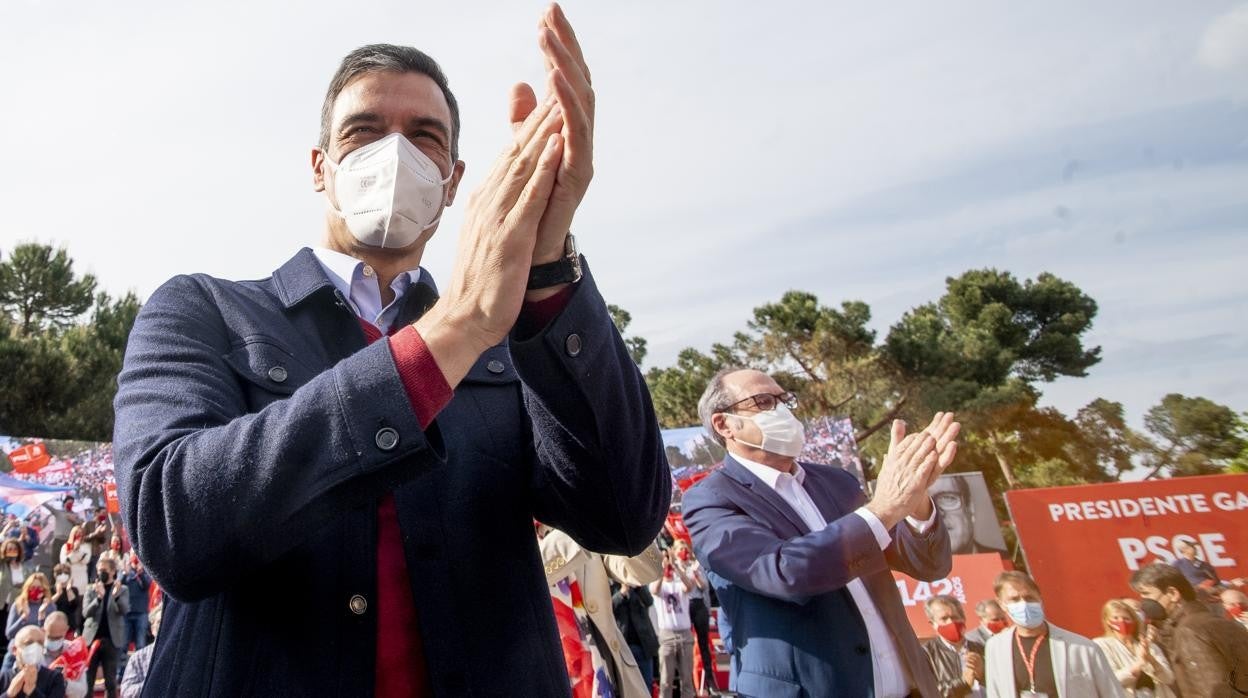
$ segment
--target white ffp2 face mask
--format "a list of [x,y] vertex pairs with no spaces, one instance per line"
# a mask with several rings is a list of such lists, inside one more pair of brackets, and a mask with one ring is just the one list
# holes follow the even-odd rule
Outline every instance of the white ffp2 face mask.
[[759,428],[763,436],[761,444],[752,444],[733,437],[740,443],[779,455],[794,458],[798,456],[804,447],[804,428],[802,424],[784,404],[777,404],[773,410],[759,412],[747,417],[740,418],[752,420]]
[[333,210],[343,219],[353,236],[363,245],[385,248],[403,248],[415,242],[423,232],[437,224],[445,199],[444,188],[454,174],[443,178],[437,165],[401,133],[394,133],[352,151],[337,164],[326,155],[325,160],[334,177],[334,194],[339,207]]
[[32,643],[22,647],[19,652],[20,657],[24,666],[39,666],[44,656],[44,647],[38,643]]

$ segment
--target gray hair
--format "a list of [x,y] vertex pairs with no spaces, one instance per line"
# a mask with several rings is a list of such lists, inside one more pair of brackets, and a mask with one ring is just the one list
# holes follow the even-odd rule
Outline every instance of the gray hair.
[[924,603],[924,608],[925,614],[929,621],[933,621],[933,614],[932,607],[938,604],[944,604],[955,612],[958,618],[965,620],[965,613],[962,604],[956,597],[949,595],[934,595]]
[[698,414],[704,428],[708,435],[721,446],[726,446],[725,439],[716,432],[712,424],[712,416],[719,412],[732,403],[734,395],[726,388],[724,381],[727,375],[747,369],[737,366],[719,369],[710,380],[707,387],[698,402]]
[[988,598],[980,601],[976,604],[975,609],[976,614],[982,616],[986,614],[990,608],[994,607],[999,611],[1004,612],[999,603],[999,602],[994,599]]
[[327,150],[329,146],[333,107],[339,95],[346,86],[358,76],[373,72],[420,73],[432,79],[442,91],[451,115],[450,151],[453,159],[458,159],[458,142],[460,131],[460,117],[458,103],[441,68],[435,60],[416,48],[389,44],[371,44],[356,49],[344,57],[330,84],[322,107],[319,146],[322,151]]

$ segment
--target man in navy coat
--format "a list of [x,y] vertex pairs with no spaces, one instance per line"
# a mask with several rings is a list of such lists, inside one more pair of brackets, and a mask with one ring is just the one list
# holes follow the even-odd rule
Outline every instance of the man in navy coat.
[[539,42],[547,65],[549,98],[539,103],[527,84],[512,89],[513,140],[469,202],[454,273],[440,297],[419,261],[443,209],[452,203],[465,165],[458,160],[459,110],[439,66],[415,48],[371,45],[348,54],[331,83],[322,113],[321,140],[312,153],[313,182],[330,206],[321,247],[302,250],[265,280],[235,283],[202,275],[175,277],[148,299],[132,331],[116,400],[115,461],[122,511],[140,557],[169,597],[144,693],[153,696],[563,696],[570,690],[532,524],[534,517],[564,530],[595,552],[635,555],[652,543],[668,509],[671,481],[649,395],[568,232],[592,173],[593,94],[580,48],[562,10],[553,5],[542,16]]
[[729,451],[723,467],[684,494],[682,509],[697,556],[707,570],[730,627],[731,687],[742,696],[775,698],[939,696],[932,672],[908,621],[890,567],[923,580],[941,579],[951,568],[950,539],[925,491],[953,460],[959,426],[950,414],[937,414],[927,429],[906,437],[904,423],[894,422],[889,451],[881,468],[873,498],[868,502],[853,475],[838,468],[795,461],[804,444],[803,425],[790,413],[797,400],[764,372],[728,368],[713,377],[698,406],[707,431]]

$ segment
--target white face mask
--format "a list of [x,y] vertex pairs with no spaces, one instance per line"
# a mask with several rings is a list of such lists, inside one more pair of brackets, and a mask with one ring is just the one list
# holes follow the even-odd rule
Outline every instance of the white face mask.
[[20,658],[24,666],[38,666],[41,662],[44,656],[44,648],[42,644],[37,643],[34,643],[23,646],[20,650]]
[[70,576],[66,574],[61,574],[56,576],[56,581],[59,583],[64,584],[69,582]]
[[737,415],[744,419],[750,419],[758,426],[762,434],[762,444],[751,444],[733,436],[735,440],[745,445],[778,455],[795,458],[801,453],[805,443],[804,428],[800,422],[784,404],[777,404],[773,410],[756,413],[748,417]]
[[46,642],[46,647],[48,651],[55,652],[59,651],[62,649],[65,642],[64,638],[59,639],[48,639]]
[[326,154],[325,160],[334,177],[334,192],[339,208],[333,210],[342,218],[355,238],[365,245],[384,248],[403,248],[415,242],[423,232],[437,224],[445,200],[444,188],[452,176],[443,177],[437,165],[401,133],[394,133],[353,151],[336,164]]

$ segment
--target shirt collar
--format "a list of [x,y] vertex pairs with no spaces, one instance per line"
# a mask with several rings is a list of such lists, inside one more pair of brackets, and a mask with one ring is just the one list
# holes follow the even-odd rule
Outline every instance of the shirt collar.
[[794,465],[795,471],[792,475],[785,473],[766,465],[733,454],[730,456],[775,491],[782,477],[796,481],[799,486],[803,485],[806,475],[804,469],[795,461]]
[[[347,297],[351,296],[351,284],[364,276],[365,263],[355,258],[337,251],[322,247],[316,247],[312,251],[317,260],[335,287]],[[426,273],[421,266],[397,276],[391,287],[398,295],[409,286],[420,282]]]

